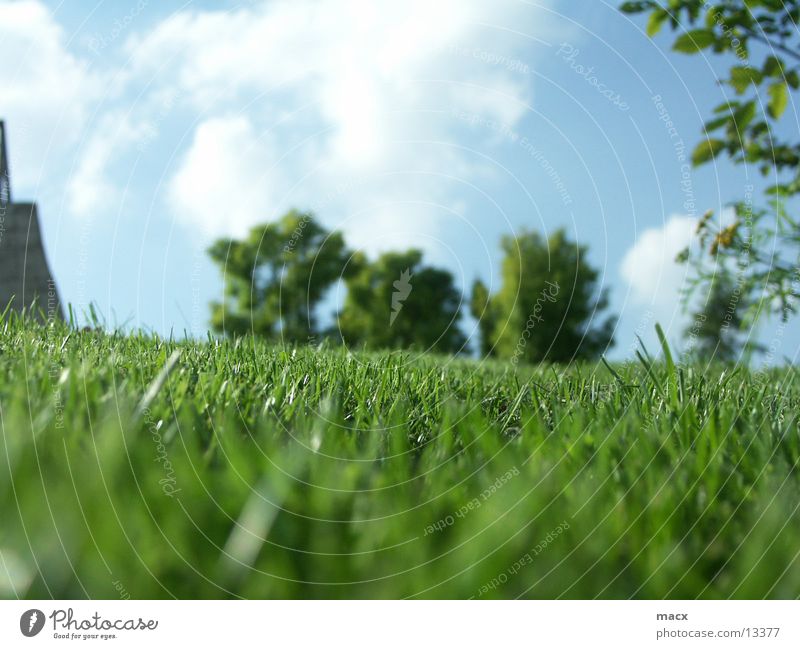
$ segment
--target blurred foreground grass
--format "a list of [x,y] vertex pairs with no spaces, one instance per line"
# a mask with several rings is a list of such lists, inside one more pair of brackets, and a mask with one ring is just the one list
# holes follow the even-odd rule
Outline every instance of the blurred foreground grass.
[[0,596],[7,598],[417,597],[642,598],[793,598],[800,595],[800,437],[797,419],[800,397],[794,368],[757,373],[659,364],[604,367],[510,369],[502,364],[403,354],[349,354],[345,349],[281,348],[256,341],[172,342],[149,336],[72,331],[60,323],[45,327],[9,316],[0,325]]

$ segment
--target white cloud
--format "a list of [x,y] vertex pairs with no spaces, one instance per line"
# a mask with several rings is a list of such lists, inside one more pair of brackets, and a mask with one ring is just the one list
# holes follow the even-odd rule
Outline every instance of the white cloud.
[[[122,52],[124,67],[110,67],[111,55],[93,61],[99,72],[68,51],[65,34],[45,5],[33,0],[0,4],[0,86],[13,144],[15,180],[29,185],[40,176],[46,157],[66,164],[72,151],[76,162],[67,185],[67,206],[76,215],[108,215],[123,191],[114,183],[130,177],[120,170],[137,141],[159,134],[162,155],[175,160],[167,170],[167,203],[182,224],[209,237],[240,232],[293,206],[306,208],[354,177],[359,181],[350,191],[340,192],[319,214],[329,227],[342,227],[354,244],[375,250],[410,243],[436,252],[438,240],[445,239],[446,207],[460,197],[455,185],[435,176],[443,173],[469,182],[485,169],[484,162],[457,147],[464,123],[453,114],[457,110],[512,127],[524,116],[531,99],[530,37],[556,38],[547,11],[516,0],[410,0],[406,2],[349,0],[272,0],[223,11],[189,9],[175,12],[137,34],[133,25]],[[166,117],[159,116],[165,94],[176,98]],[[188,133],[161,124],[191,125]],[[526,64],[512,69],[502,62],[519,60]],[[493,141],[497,134],[486,128],[485,141]],[[138,186],[137,195],[148,195],[149,188]],[[526,35],[516,40],[509,29]]]
[[92,136],[88,138],[81,151],[77,167],[70,179],[67,189],[70,210],[77,215],[86,216],[95,211],[103,210],[108,213],[115,201],[122,198],[109,175],[109,167],[117,158],[118,152],[126,149],[133,143],[147,134],[146,124],[133,125],[126,114],[111,113],[101,119]]
[[[366,2],[358,0],[276,1],[228,11],[184,11],[173,14],[144,35],[131,38],[125,46],[132,59],[131,77],[155,86],[174,86],[186,105],[203,116],[190,150],[174,173],[170,199],[183,221],[204,223],[209,232],[220,233],[242,228],[292,205],[304,208],[348,178],[367,175],[371,179],[338,200],[340,223],[358,222],[353,237],[368,247],[391,228],[406,229],[410,217],[420,226],[421,241],[433,242],[441,225],[434,205],[452,203],[453,197],[441,183],[416,182],[413,176],[437,171],[468,177],[479,163],[449,145],[459,127],[452,111],[457,109],[513,126],[523,117],[531,96],[532,75],[490,63],[525,56],[513,48],[529,47],[529,39],[513,40],[504,27],[552,37],[541,10],[512,0],[487,3],[482,0],[425,0]],[[239,152],[248,145],[243,123],[252,131],[272,133],[267,152],[260,143],[251,147],[252,164],[260,164],[259,173],[242,167]],[[237,201],[236,218],[211,206],[204,196]],[[372,217],[349,220],[348,216],[375,202],[383,205]],[[409,217],[410,208],[392,209],[386,201],[417,199],[416,215]],[[281,184],[272,162],[279,159],[283,176],[298,186]],[[212,172],[200,162],[214,155],[218,161]],[[255,179],[262,189],[267,179],[273,192],[253,191]],[[475,52],[493,52],[493,57],[474,56]],[[301,147],[298,132],[309,138]],[[236,170],[221,170],[229,162]]]
[[196,128],[193,142],[184,156],[169,186],[169,201],[177,216],[191,231],[200,233],[209,238],[224,234],[243,235],[254,220],[267,220],[272,213],[266,212],[273,197],[270,186],[275,180],[276,170],[269,142],[258,136],[250,122],[242,116],[207,119]]
[[694,217],[682,215],[671,215],[662,228],[652,228],[644,230],[624,256],[621,267],[621,274],[631,287],[634,299],[638,302],[650,306],[662,322],[667,322],[680,315],[680,293],[690,275],[691,270],[685,265],[675,263],[676,256],[694,240],[697,221]]
[[2,117],[6,119],[12,151],[12,182],[15,187],[33,193],[46,168],[75,142],[85,121],[88,106],[98,95],[100,84],[84,62],[70,54],[66,47],[65,34],[44,5],[33,0],[24,0],[20,2],[0,2],[0,96]]

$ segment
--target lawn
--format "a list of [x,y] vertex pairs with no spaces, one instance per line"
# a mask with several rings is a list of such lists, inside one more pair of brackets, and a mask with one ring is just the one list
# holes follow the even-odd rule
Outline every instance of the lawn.
[[501,598],[794,598],[800,595],[800,437],[797,418],[800,395],[796,369],[755,370],[677,365],[646,356],[630,364],[528,367],[409,353],[351,353],[339,347],[278,346],[255,340],[172,341],[145,334],[113,335],[94,330],[70,330],[61,322],[45,327],[9,315],[0,324],[0,596],[6,598],[221,598]]

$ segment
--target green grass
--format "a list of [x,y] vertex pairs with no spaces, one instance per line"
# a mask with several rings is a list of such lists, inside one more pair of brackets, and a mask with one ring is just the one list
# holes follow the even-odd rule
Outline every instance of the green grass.
[[258,341],[172,342],[150,336],[71,331],[60,323],[46,328],[8,316],[0,325],[0,596],[34,598],[378,597],[679,598],[793,598],[800,595],[800,438],[797,419],[800,397],[794,368],[754,373],[659,363],[645,354],[636,365],[525,368],[405,353],[369,354],[336,349],[274,347]]

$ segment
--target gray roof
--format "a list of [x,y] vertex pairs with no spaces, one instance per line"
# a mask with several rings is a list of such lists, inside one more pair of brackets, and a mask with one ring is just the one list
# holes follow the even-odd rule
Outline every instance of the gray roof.
[[37,207],[35,203],[14,203],[12,199],[7,149],[7,140],[4,125],[0,120],[0,312],[4,311],[7,304],[11,301],[12,309],[19,310],[30,305],[36,300],[37,309],[41,309],[47,319],[62,317],[60,302],[56,286],[49,269],[40,231]]

